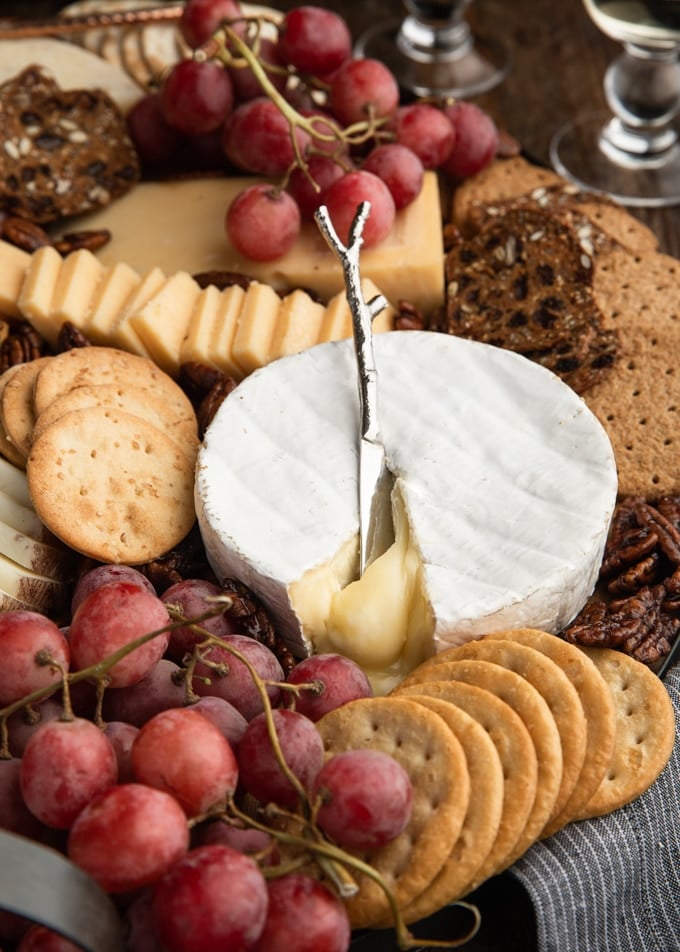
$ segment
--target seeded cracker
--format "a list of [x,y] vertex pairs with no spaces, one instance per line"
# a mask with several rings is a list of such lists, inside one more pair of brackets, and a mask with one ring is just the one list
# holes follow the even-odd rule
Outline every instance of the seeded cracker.
[[[422,892],[442,868],[462,830],[470,795],[470,780],[463,748],[444,720],[435,713],[408,699],[379,697],[351,702],[324,716],[317,724],[328,755],[346,750],[368,748],[380,750],[392,756],[408,771],[414,792],[412,816],[407,828],[395,840],[376,850],[367,851],[360,856],[382,874],[401,906],[406,906]],[[385,892],[372,880],[357,874],[360,892],[345,904],[353,927],[366,927],[382,921],[390,912]]]
[[0,147],[0,208],[11,214],[42,224],[103,207],[127,192],[141,178],[137,155],[127,133],[124,118],[119,108],[105,91],[97,89],[62,90],[47,72],[37,65],[28,67],[0,86],[0,119],[3,131],[3,141]]

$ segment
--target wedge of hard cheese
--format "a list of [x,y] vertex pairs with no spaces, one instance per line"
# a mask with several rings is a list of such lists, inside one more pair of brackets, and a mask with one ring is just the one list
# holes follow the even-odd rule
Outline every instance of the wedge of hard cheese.
[[[345,287],[342,268],[314,223],[306,223],[293,249],[277,261],[259,264],[239,255],[225,235],[224,218],[229,204],[253,179],[223,177],[140,184],[102,211],[70,221],[68,230],[107,229],[112,233],[112,241],[97,253],[99,258],[108,267],[122,260],[142,274],[158,265],[167,275],[183,270],[193,274],[218,270],[236,271],[249,275],[283,293],[296,288],[306,288],[326,302]],[[422,191],[415,201],[397,214],[394,227],[383,242],[362,252],[362,275],[375,281],[387,299],[396,303],[403,297],[426,312],[444,303],[444,259],[440,201],[436,174],[429,171],[425,177]]]
[[199,456],[195,493],[198,520],[210,561],[219,578],[239,577],[262,598],[296,654],[338,649],[356,659],[369,673],[377,690],[387,690],[431,651],[492,631],[517,626],[559,631],[579,610],[594,587],[617,491],[616,470],[612,450],[603,428],[578,396],[550,372],[508,351],[434,332],[396,332],[375,338],[382,427],[389,465],[396,478],[392,499],[396,543],[356,582],[358,539],[357,472],[358,411],[355,359],[351,342],[330,343],[275,362],[247,378],[223,404],[208,429]]

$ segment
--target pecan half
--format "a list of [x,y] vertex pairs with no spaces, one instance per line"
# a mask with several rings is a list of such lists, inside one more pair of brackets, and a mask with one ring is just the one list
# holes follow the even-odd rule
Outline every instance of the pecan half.
[[42,356],[47,352],[47,345],[42,337],[27,321],[14,322],[9,333],[0,345],[0,374],[15,365],[29,362]]
[[0,223],[0,238],[5,241],[27,252],[32,253],[47,245],[52,245],[52,240],[48,233],[40,226],[28,220],[7,214]]

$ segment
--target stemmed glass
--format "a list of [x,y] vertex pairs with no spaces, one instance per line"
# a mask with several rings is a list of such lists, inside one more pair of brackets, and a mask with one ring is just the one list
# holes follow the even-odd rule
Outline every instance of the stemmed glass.
[[551,143],[551,161],[556,170],[583,188],[607,194],[626,205],[636,207],[661,207],[680,203],[680,137],[676,118],[680,112],[680,0],[584,0],[587,13],[604,33],[623,44],[623,52],[609,67],[604,78],[604,90],[611,114],[588,114],[558,130]]
[[465,12],[471,0],[403,0],[408,15],[378,24],[360,36],[355,46],[355,55],[379,59],[391,68],[402,88],[417,96],[448,96],[464,98],[485,92],[500,83],[507,73],[510,60],[508,49],[501,41],[474,35],[465,17]]

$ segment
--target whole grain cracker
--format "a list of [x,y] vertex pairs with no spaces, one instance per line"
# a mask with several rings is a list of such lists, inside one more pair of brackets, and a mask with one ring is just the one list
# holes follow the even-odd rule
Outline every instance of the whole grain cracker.
[[41,412],[35,421],[32,437],[37,440],[44,429],[66,412],[87,407],[102,407],[122,410],[146,420],[159,428],[176,441],[189,449],[197,443],[196,426],[196,419],[194,415],[177,416],[164,400],[154,392],[141,387],[119,384],[96,384],[80,386],[69,390],[59,396]]
[[193,497],[195,453],[186,451],[156,427],[141,418],[120,411],[94,407],[72,411],[60,417],[35,441],[27,462],[27,478],[37,514],[49,529],[67,545],[86,556],[103,562],[141,564],[159,557],[175,546],[187,535],[195,520]]
[[508,866],[521,855],[539,838],[549,819],[553,815],[562,784],[563,762],[561,738],[554,718],[544,698],[527,680],[517,673],[492,662],[477,659],[446,662],[437,668],[436,675],[440,680],[454,680],[476,685],[490,692],[510,706],[520,717],[528,730],[536,751],[538,767],[536,797],[523,831],[508,861]]
[[[413,804],[411,818],[407,827],[398,837],[381,848],[360,853],[360,858],[370,863],[384,878],[400,906],[406,906],[420,894],[435,877],[446,861],[462,829],[470,797],[470,782],[466,759],[462,746],[442,718],[432,711],[406,698],[376,697],[350,702],[324,716],[317,723],[328,756],[346,750],[368,748],[380,750],[394,757],[408,771],[413,787]],[[366,927],[384,919],[390,912],[387,896],[378,883],[358,872],[356,878],[360,888],[358,894],[345,902],[353,927]]]
[[610,438],[616,459],[620,496],[641,495],[651,500],[680,492],[680,440],[678,434],[680,403],[680,377],[677,367],[680,350],[680,263],[672,257],[658,253],[635,255],[618,248],[596,263],[593,282],[594,293],[611,326],[619,332],[619,358],[606,379],[592,387],[583,399],[599,419]]
[[501,639],[495,640],[492,634],[481,639],[446,649],[424,662],[406,680],[407,684],[437,677],[437,667],[448,662],[474,658],[493,662],[520,674],[534,686],[546,701],[555,721],[561,739],[563,762],[562,782],[551,819],[561,812],[576,786],[585,760],[587,730],[586,717],[577,692],[570,680],[552,660],[535,649],[519,643]]
[[665,766],[672,753],[676,731],[674,710],[668,693],[663,683],[648,667],[626,655],[612,649],[580,648],[594,663],[604,678],[612,694],[616,712],[616,734],[614,748],[608,771],[599,788],[576,818],[583,819],[602,815],[629,803],[651,786]]
[[0,395],[0,418],[7,436],[25,460],[29,455],[33,428],[35,421],[35,414],[33,402],[33,392],[34,382],[39,371],[52,358],[42,357],[17,365],[3,389]]
[[505,868],[522,834],[536,798],[538,769],[535,749],[528,730],[519,716],[507,704],[485,689],[460,681],[429,680],[397,688],[395,694],[399,697],[425,696],[437,698],[455,704],[475,719],[484,728],[496,747],[502,764],[504,780],[502,816],[497,835],[491,850],[471,878],[465,891],[470,892],[487,879]]
[[470,882],[491,850],[499,830],[503,809],[503,793],[504,787],[503,770],[497,749],[487,732],[473,717],[451,702],[423,695],[413,695],[409,698],[432,710],[443,718],[460,742],[464,751],[470,776],[470,799],[462,830],[441,870],[425,890],[402,911],[404,922],[411,923],[426,917],[466,894]]
[[95,384],[114,384],[122,387],[135,386],[152,392],[157,398],[166,402],[169,412],[175,413],[178,419],[195,420],[195,415],[189,399],[177,383],[149,359],[110,347],[90,346],[70,350],[55,356],[42,368],[36,379],[34,389],[34,406],[37,417],[61,394],[76,387]]
[[591,798],[602,782],[610,763],[614,747],[616,728],[616,713],[611,693],[604,679],[594,663],[584,652],[555,635],[535,629],[515,629],[501,632],[494,632],[494,639],[507,639],[527,645],[539,651],[558,664],[577,690],[586,717],[587,731],[585,760],[575,788],[559,815],[555,816],[546,827],[543,836],[551,835],[573,819]]

